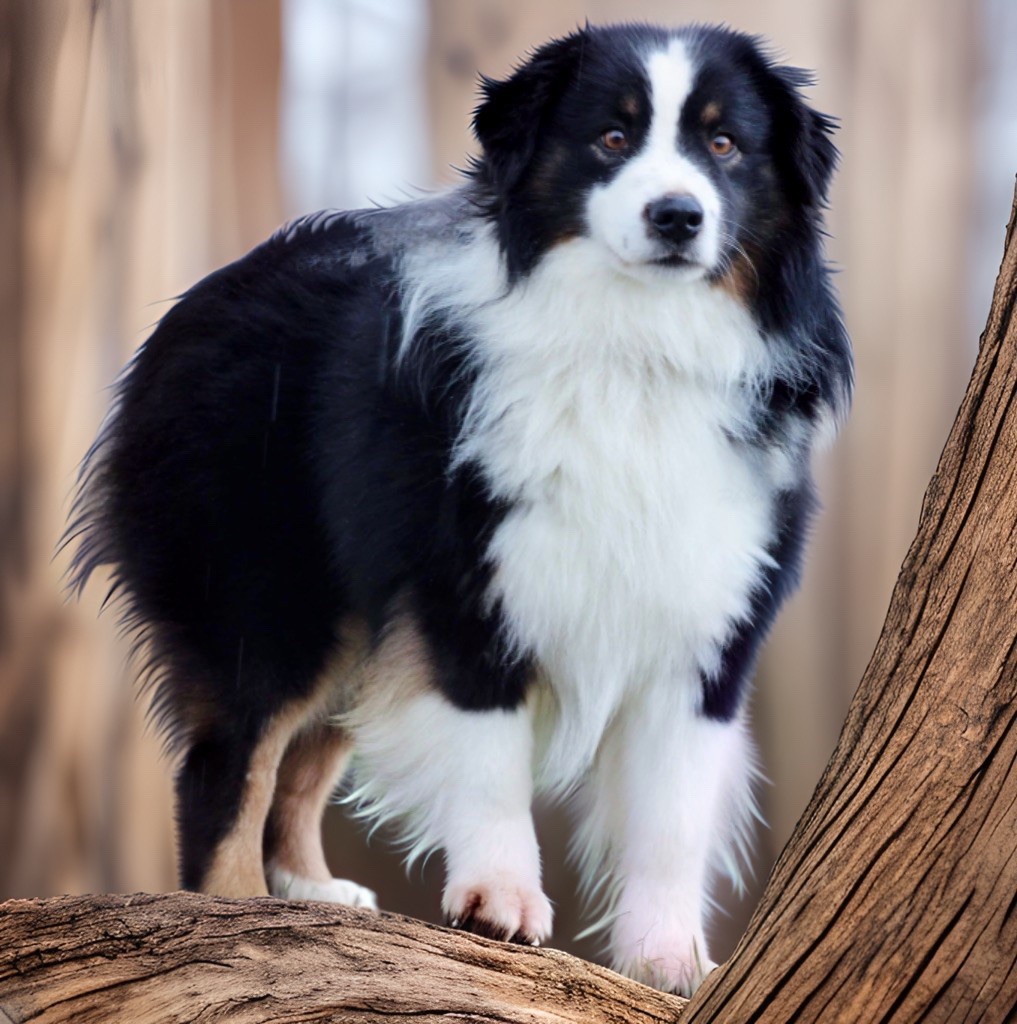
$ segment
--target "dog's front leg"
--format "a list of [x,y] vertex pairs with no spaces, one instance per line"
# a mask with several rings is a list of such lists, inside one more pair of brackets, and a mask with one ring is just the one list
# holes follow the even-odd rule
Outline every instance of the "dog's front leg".
[[357,746],[359,797],[366,815],[400,823],[412,857],[436,847],[443,851],[448,875],[441,905],[449,924],[495,938],[537,944],[550,936],[552,909],[542,890],[540,856],[531,814],[533,737],[530,713],[525,704],[513,710],[463,710],[435,690],[423,690],[375,702],[368,700],[355,715],[354,732]]
[[736,859],[732,846],[741,841],[745,812],[751,808],[752,755],[742,722],[710,720],[697,710],[697,695],[678,686],[649,687],[634,698],[610,728],[580,799],[576,851],[589,891],[604,894],[603,926],[608,929],[611,964],[622,973],[656,987],[690,995],[715,965],[709,957],[704,930],[712,874],[730,868]]

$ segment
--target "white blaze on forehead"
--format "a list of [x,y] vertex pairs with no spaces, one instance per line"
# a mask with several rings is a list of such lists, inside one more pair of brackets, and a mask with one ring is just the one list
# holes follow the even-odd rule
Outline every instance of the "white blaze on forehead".
[[[638,275],[644,267],[672,253],[666,241],[650,228],[646,215],[647,205],[668,195],[688,195],[698,201],[703,211],[703,222],[697,238],[686,246],[683,255],[698,265],[693,274],[715,266],[719,257],[722,213],[720,196],[705,171],[681,151],[678,122],[694,86],[696,68],[684,41],[676,38],[664,48],[647,53],[644,62],[651,110],[648,132],[640,145],[609,180],[592,188],[587,203],[587,218],[591,237],[600,242],[621,268]],[[668,270],[672,277],[685,272]]]
[[678,123],[681,111],[692,89],[694,76],[694,68],[683,41],[674,39],[666,50],[653,52],[646,62],[647,76],[649,81],[652,112],[646,150],[666,154],[673,154],[677,146]]

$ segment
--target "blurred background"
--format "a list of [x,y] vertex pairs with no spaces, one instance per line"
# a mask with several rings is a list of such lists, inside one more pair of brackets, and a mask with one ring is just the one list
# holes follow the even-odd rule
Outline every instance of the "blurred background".
[[[767,36],[786,61],[818,70],[813,103],[841,119],[842,163],[829,215],[830,247],[857,356],[857,397],[851,423],[819,468],[825,511],[816,529],[803,588],[781,618],[758,674],[754,719],[768,785],[760,795],[770,827],[759,834],[756,888],[743,900],[725,898],[712,955],[725,957],[832,751],[849,701],[875,643],[898,567],[915,530],[920,502],[970,372],[998,265],[1017,163],[1017,7],[1010,0],[290,0],[0,0],[0,898],[94,891],[168,890],[175,887],[170,771],[133,690],[112,615],[98,616],[104,581],[94,580],[81,603],[64,603],[60,580],[67,556],[54,558],[78,464],[105,413],[109,383],[174,297],[212,268],[245,252],[287,218],[310,209],[399,201],[408,189],[452,183],[472,148],[468,127],[478,71],[502,76],[528,48],[585,20],[720,21]],[[381,839],[370,844],[332,808],[326,827],[333,870],[377,889],[384,908],[437,919],[440,864],[409,878]],[[593,947],[570,940],[580,927],[563,852],[567,824],[558,811],[540,812],[548,886],[559,907],[555,944],[590,956]]]

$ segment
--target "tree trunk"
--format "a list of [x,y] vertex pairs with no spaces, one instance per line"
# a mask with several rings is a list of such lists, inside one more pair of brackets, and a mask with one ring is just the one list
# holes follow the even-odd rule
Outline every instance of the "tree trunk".
[[71,898],[7,903],[0,910],[0,1022],[212,1020],[385,1020],[395,1017],[512,1021],[649,1021],[682,1019],[682,1024],[796,1021],[991,1022],[1013,1020],[1017,1002],[1017,727],[1017,408],[1017,196],[1002,267],[973,376],[922,509],[918,533],[901,571],[883,631],[827,770],[775,869],[747,932],[731,959],[709,978],[690,1004],[642,987],[562,953],[509,946],[386,915],[375,917],[340,908],[267,900],[232,901],[193,895]]

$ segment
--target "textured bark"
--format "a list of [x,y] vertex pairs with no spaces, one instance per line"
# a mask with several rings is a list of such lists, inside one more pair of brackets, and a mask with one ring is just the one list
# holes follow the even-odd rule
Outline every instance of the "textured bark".
[[0,1023],[85,1024],[212,1021],[261,1022],[387,1021],[404,1016],[426,1021],[568,1022],[642,1024],[676,1020],[685,1001],[647,988],[559,951],[513,946],[387,914],[378,915],[320,904],[289,903],[267,898],[236,900],[181,893],[162,896],[67,897],[43,901],[12,901],[0,907]]

